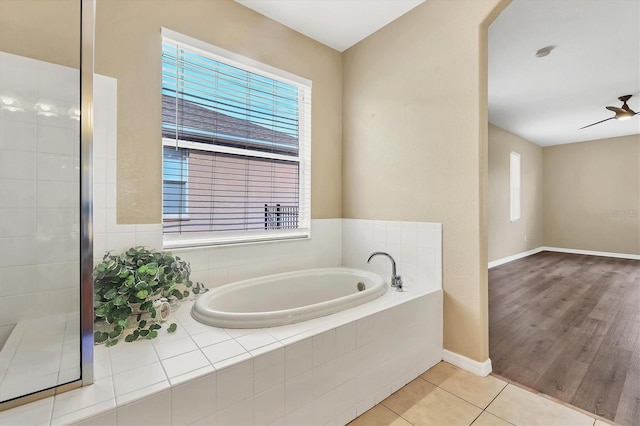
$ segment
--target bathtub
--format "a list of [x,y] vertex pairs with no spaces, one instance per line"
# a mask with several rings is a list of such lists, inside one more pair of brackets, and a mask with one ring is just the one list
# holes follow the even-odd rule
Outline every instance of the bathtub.
[[214,289],[200,296],[193,305],[191,314],[197,321],[211,326],[227,328],[258,328],[271,327],[295,323],[327,315],[363,304],[382,296],[387,290],[387,285],[382,277],[372,272],[348,268],[321,268],[277,274],[237,282]]

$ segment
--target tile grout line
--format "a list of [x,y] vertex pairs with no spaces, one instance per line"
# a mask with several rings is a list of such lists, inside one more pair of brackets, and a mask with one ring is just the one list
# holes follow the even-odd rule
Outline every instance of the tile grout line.
[[509,421],[508,421],[497,415],[488,411],[487,410],[487,409],[501,394],[509,385],[511,383],[506,382],[506,384],[487,405],[487,406],[483,409],[481,414],[485,412],[498,418],[510,424],[514,424]]

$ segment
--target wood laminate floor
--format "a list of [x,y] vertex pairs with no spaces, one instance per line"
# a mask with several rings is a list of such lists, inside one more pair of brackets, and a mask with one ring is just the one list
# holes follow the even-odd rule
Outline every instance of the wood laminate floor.
[[494,373],[623,425],[640,425],[640,261],[593,256],[546,252],[541,253],[489,269],[490,354]]

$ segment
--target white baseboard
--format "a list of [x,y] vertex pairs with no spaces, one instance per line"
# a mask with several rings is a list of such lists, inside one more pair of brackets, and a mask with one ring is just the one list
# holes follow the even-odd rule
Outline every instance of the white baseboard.
[[538,253],[544,250],[544,247],[539,247],[534,249],[503,258],[494,261],[488,262],[488,268],[490,269],[497,266],[519,259]]
[[443,349],[443,360],[458,367],[470,372],[476,375],[484,377],[490,374],[492,370],[491,360],[489,358],[483,362],[476,361],[454,352]]
[[617,258],[636,260],[640,260],[640,255],[632,254],[608,252],[587,250],[564,248],[543,246],[531,250],[489,262],[487,267],[490,269],[510,262],[519,259],[544,251],[557,252],[563,253],[578,254],[597,256]]
[[586,250],[552,247],[548,247],[544,246],[546,247],[541,247],[541,251],[561,252],[562,253],[578,254],[607,257],[628,259],[633,260],[640,260],[640,255],[633,254],[619,253]]

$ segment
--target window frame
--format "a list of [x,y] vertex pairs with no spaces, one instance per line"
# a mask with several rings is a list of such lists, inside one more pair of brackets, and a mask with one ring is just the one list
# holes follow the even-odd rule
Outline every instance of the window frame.
[[[246,243],[277,241],[306,238],[310,238],[311,234],[311,95],[312,84],[310,80],[295,75],[184,35],[162,27],[162,41],[174,43],[218,61],[259,75],[298,87],[299,128],[298,155],[294,156],[228,146],[167,138],[162,137],[162,152],[167,147],[204,151],[216,153],[245,156],[270,160],[281,160],[298,163],[298,195],[299,227],[295,229],[232,231],[219,231],[184,233],[165,233],[163,225],[163,248],[168,249]],[[184,219],[189,220],[188,215],[165,215],[163,210],[163,222]],[[189,181],[187,176],[187,197]],[[163,191],[164,189],[164,171],[163,173]]]

